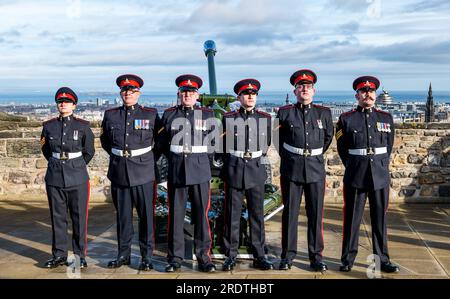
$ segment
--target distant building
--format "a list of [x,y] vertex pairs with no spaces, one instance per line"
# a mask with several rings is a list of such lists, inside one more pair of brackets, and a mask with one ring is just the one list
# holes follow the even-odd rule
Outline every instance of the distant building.
[[433,97],[432,92],[432,88],[431,83],[430,83],[427,101],[426,103],[425,120],[426,123],[433,122],[435,121],[435,111]]
[[385,88],[383,88],[382,92],[377,98],[377,102],[384,105],[389,105],[394,103],[393,99],[388,92],[383,89]]

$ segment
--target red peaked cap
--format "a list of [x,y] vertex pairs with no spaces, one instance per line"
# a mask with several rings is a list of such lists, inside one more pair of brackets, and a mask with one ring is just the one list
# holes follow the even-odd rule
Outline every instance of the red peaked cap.
[[380,84],[380,80],[375,77],[371,76],[362,76],[354,80],[353,84],[353,88],[356,92],[357,91],[361,89],[371,89],[376,90],[379,88]]
[[186,74],[180,76],[176,78],[175,83],[177,87],[181,90],[194,90],[196,91],[202,87],[203,83],[202,79],[200,77],[190,74]]
[[116,80],[116,84],[121,88],[128,86],[131,86],[137,88],[142,88],[144,84],[144,83],[143,79],[136,75],[130,74],[120,75]]
[[238,95],[240,95],[243,91],[248,90],[252,90],[256,92],[258,92],[259,91],[261,87],[261,83],[258,80],[249,78],[250,79],[244,79],[236,83],[234,87],[234,92]]
[[62,87],[60,88],[59,88],[55,95],[55,102],[61,99],[68,99],[72,101],[73,101],[74,104],[77,104],[78,100],[78,98],[76,94],[71,88],[67,87]]
[[317,75],[312,71],[308,69],[303,69],[296,71],[290,78],[290,82],[294,87],[298,84],[305,83],[311,83],[315,84],[317,81]]

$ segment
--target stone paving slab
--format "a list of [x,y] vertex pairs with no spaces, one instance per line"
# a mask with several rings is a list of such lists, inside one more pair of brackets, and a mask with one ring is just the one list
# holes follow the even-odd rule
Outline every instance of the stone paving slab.
[[[352,273],[339,273],[340,254],[342,243],[342,206],[326,206],[323,231],[325,243],[324,260],[329,265],[329,271],[324,274],[311,271],[307,255],[306,230],[306,218],[303,205],[299,216],[298,237],[298,254],[290,271],[261,271],[253,268],[250,260],[239,260],[236,268],[230,273],[221,272],[222,260],[214,259],[218,272],[210,274],[198,272],[197,264],[189,259],[183,262],[181,271],[176,273],[165,273],[166,260],[165,255],[166,244],[158,244],[155,251],[154,264],[155,269],[149,273],[137,270],[140,260],[137,238],[137,230],[133,241],[131,265],[115,269],[110,269],[106,267],[108,261],[115,257],[117,248],[115,225],[115,213],[112,204],[92,204],[89,211],[88,250],[88,268],[83,270],[79,276],[77,272],[71,273],[66,266],[50,270],[42,268],[43,263],[50,257],[51,245],[51,227],[47,204],[0,203],[0,278],[37,278],[44,279],[77,277],[84,279],[191,279],[195,280],[210,279],[337,279],[346,278],[350,279],[367,278],[368,257],[372,252],[369,209],[366,210],[360,229],[360,245],[358,254]],[[400,274],[382,274],[382,278],[449,278],[450,262],[450,205],[403,205],[389,207],[388,218],[389,248],[392,261],[400,266]],[[277,270],[281,252],[281,212],[266,223],[266,238],[269,251],[269,259],[273,261]]]

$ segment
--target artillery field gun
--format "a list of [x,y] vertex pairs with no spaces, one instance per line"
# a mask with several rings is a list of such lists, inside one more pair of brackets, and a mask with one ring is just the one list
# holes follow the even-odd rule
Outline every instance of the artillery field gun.
[[[214,162],[212,166],[211,193],[211,205],[208,216],[212,234],[212,248],[211,257],[220,258],[224,257],[223,252],[223,230],[224,224],[223,211],[224,193],[223,189],[224,185],[219,175],[221,165]],[[217,86],[214,57],[217,52],[215,42],[211,40],[204,42],[204,51],[208,61],[209,82],[210,90],[210,94],[200,94],[199,101],[201,106],[213,109],[216,117],[221,120],[224,113],[238,109],[240,106],[235,96],[226,94],[221,95],[217,94]],[[163,156],[158,162],[158,167],[162,183],[158,185],[158,193],[156,205],[156,241],[162,243],[167,241],[167,218],[168,214],[167,191],[164,183],[167,179],[167,160]],[[274,215],[283,209],[282,200],[279,188],[271,183],[272,179],[272,174],[270,162],[266,157],[263,157],[263,162],[266,166],[268,177],[265,187],[264,212],[265,220],[269,220]],[[248,215],[245,200],[242,209],[241,220],[239,258],[252,258],[249,242]],[[185,221],[185,238],[188,242],[186,258],[191,258],[192,254],[192,245],[193,227],[191,224],[191,206],[188,200]]]

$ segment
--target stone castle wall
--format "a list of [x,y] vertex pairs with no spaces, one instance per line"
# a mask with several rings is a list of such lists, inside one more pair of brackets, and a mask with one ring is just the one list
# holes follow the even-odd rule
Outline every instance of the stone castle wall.
[[[435,203],[440,202],[450,202],[450,124],[438,123],[431,124],[410,124],[398,126],[396,133],[396,138],[393,155],[391,157],[391,201],[396,203],[413,202]],[[39,139],[42,127],[40,122],[31,122],[18,118],[4,120],[0,116],[0,201],[36,201],[46,200],[44,179],[47,163],[41,154]],[[101,148],[99,140],[100,129],[98,123],[93,123],[92,128],[95,135],[96,154],[89,165],[89,171],[91,179],[91,201],[104,201],[109,199],[110,183],[106,176],[109,156]],[[326,154],[327,181],[326,186],[326,203],[342,203],[342,181],[344,170],[337,153],[335,139],[330,149]],[[279,157],[273,148],[269,153],[269,157],[273,164],[272,170],[274,184],[279,184]]]

